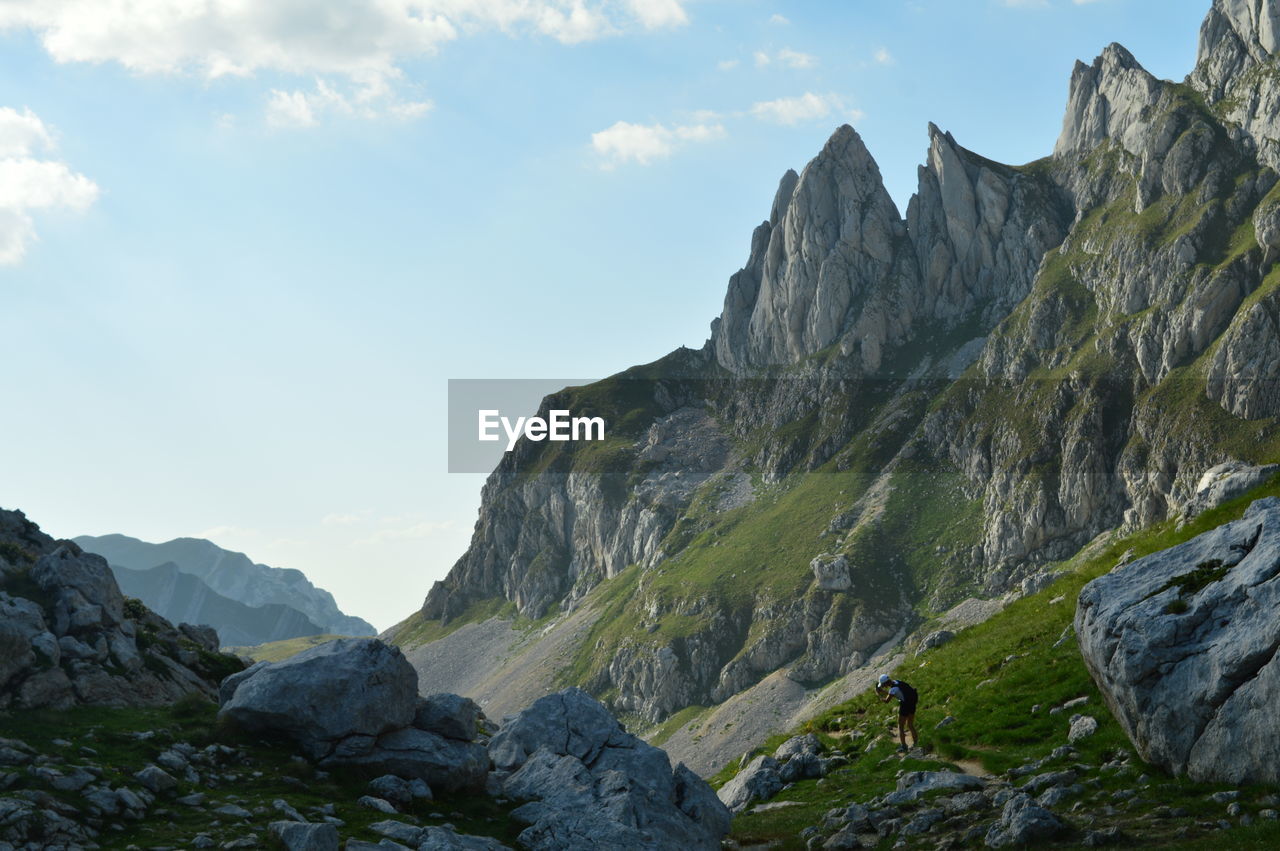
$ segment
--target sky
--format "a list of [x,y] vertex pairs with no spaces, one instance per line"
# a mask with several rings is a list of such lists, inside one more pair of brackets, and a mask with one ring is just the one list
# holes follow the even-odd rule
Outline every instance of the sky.
[[300,568],[346,610],[385,629],[411,613],[467,547],[484,475],[447,473],[446,396],[448,379],[540,379],[552,386],[652,361],[681,345],[700,347],[786,168],[801,169],[842,122],[861,132],[896,202],[905,210],[933,121],[963,145],[999,162],[1023,163],[1049,154],[1060,128],[1072,65],[1118,40],[1157,76],[1180,80],[1190,71],[1207,0],[864,0],[801,3],[776,0],[211,0],[0,0],[0,352],[5,368],[0,424],[0,507],[21,509],[55,537],[118,532],[150,541],[199,536],[273,566]]

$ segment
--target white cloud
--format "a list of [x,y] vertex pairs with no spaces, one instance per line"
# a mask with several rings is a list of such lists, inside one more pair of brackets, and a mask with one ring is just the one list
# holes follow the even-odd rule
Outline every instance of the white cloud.
[[738,59],[731,59],[729,60],[723,60],[717,63],[718,70],[723,71],[728,71],[737,67],[740,64]]
[[[59,62],[113,62],[143,75],[188,73],[211,79],[271,72],[302,77],[325,77],[330,90],[352,105],[349,111],[318,87],[312,92],[273,89],[267,99],[271,118],[307,126],[328,110],[366,117],[411,117],[427,110],[426,101],[398,98],[390,89],[402,79],[401,62],[436,53],[442,44],[472,33],[496,29],[514,36],[533,34],[572,44],[634,30],[648,31],[685,25],[689,21],[681,0],[346,0],[318,5],[312,0],[5,0],[0,5],[0,31],[25,29],[34,32],[49,55]],[[361,99],[373,90],[386,93]],[[345,80],[350,92],[332,78]]]
[[[760,120],[783,125],[793,125],[805,121],[823,118],[844,108],[840,98],[834,95],[821,95],[806,91],[803,95],[754,103],[750,109],[750,114]],[[862,113],[855,110],[849,114],[853,119],[862,118]]]
[[768,52],[760,50],[753,52],[753,63],[759,68],[766,67],[776,62],[778,65],[794,69],[808,69],[816,66],[818,60],[814,56],[794,50],[788,47],[784,47],[771,56]]
[[322,79],[316,79],[313,91],[271,89],[266,106],[267,123],[276,127],[309,127],[317,125],[323,116],[329,114],[346,117],[375,118],[385,115],[405,120],[419,117],[433,108],[430,101],[400,101],[393,95],[389,86],[357,87],[351,92],[340,91]]
[[775,13],[769,19],[769,24],[777,26],[785,26],[791,24],[790,20],[781,14]]
[[1043,8],[1048,6],[1048,0],[1003,0],[1003,4],[1008,7],[1015,8]]
[[0,107],[0,265],[12,265],[21,261],[29,244],[36,238],[33,211],[62,209],[81,213],[97,199],[99,188],[91,179],[72,171],[64,162],[37,158],[38,152],[54,150],[53,134],[40,118],[27,109],[20,113],[10,107]]
[[793,50],[789,48],[784,48],[777,52],[776,58],[779,63],[791,68],[800,69],[812,68],[818,63],[814,56]]
[[890,65],[894,63],[894,58],[888,49],[884,47],[880,47],[874,52],[873,57],[876,63],[883,65]]
[[719,124],[699,123],[669,128],[662,124],[645,125],[619,121],[606,129],[592,134],[591,144],[596,153],[601,157],[601,167],[607,170],[629,162],[646,165],[668,157],[685,142],[706,142],[725,136],[724,127]]
[[645,28],[654,29],[681,26],[688,23],[688,18],[686,13],[678,0],[628,0],[628,6],[635,17]]

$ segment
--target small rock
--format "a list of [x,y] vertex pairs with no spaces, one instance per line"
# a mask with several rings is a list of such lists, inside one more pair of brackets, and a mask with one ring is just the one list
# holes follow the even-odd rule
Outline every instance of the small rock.
[[393,820],[387,820],[371,824],[369,828],[380,835],[416,848],[421,840],[423,829],[407,823]]
[[164,794],[176,788],[178,781],[164,770],[155,765],[149,765],[133,775],[136,780],[149,790],[157,794]]
[[1099,726],[1097,721],[1094,717],[1085,715],[1076,715],[1071,718],[1070,727],[1068,735],[1068,741],[1073,744],[1095,734]]
[[385,814],[398,815],[399,813],[391,803],[384,799],[367,795],[361,797],[357,803],[361,806],[366,807]]
[[229,803],[214,809],[214,813],[231,818],[244,819],[251,819],[252,813],[246,809],[238,805]]
[[286,851],[339,851],[339,837],[336,827],[330,824],[311,824],[294,821],[277,821],[271,823],[268,828],[269,833],[279,841]]

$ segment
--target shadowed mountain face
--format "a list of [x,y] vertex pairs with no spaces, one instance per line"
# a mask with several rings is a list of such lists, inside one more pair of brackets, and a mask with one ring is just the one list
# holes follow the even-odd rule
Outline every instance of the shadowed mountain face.
[[[606,418],[610,437],[596,444],[521,443],[489,477],[471,546],[416,613],[387,635],[419,648],[494,615],[530,619],[571,611],[572,634],[548,625],[522,649],[559,642],[543,663],[552,679],[584,686],[621,709],[657,722],[689,706],[719,704],[778,673],[809,688],[850,672],[886,641],[970,596],[993,597],[1025,586],[1101,534],[1191,514],[1212,501],[1215,469],[1249,470],[1280,455],[1280,187],[1280,97],[1276,0],[1216,0],[1202,30],[1198,64],[1185,83],[1158,80],[1116,43],[1072,72],[1061,134],[1052,156],[1018,167],[991,162],[931,125],[917,192],[903,217],[888,197],[871,154],[851,127],[841,127],[802,172],[785,174],[703,349],[681,350],[593,385],[563,390],[543,405]],[[424,676],[450,676],[444,654],[418,652]]]
[[[157,545],[119,534],[81,537],[74,539],[79,545],[106,558],[126,592],[138,587],[137,597],[172,620],[207,623],[217,628],[226,645],[251,645],[279,639],[312,634],[373,635],[376,631],[367,621],[341,613],[330,593],[313,585],[301,571],[256,564],[243,554],[225,550],[206,540],[184,537]],[[244,641],[233,637],[239,634],[271,637]],[[205,611],[206,617],[196,616],[195,611]]]
[[123,593],[137,598],[172,622],[214,625],[224,646],[253,646],[283,639],[321,634],[325,631],[294,608],[277,603],[249,606],[218,594],[199,578],[181,572],[172,562],[146,570],[132,570],[112,564],[112,570]]

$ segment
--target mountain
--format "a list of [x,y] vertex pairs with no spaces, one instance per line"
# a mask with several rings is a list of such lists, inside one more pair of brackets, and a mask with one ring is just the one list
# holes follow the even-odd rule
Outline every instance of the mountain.
[[251,645],[310,634],[373,635],[377,631],[365,620],[341,613],[330,593],[313,585],[301,571],[255,564],[244,554],[225,550],[204,539],[178,538],[158,545],[118,534],[99,536],[80,536],[74,539],[78,545],[107,559],[125,592],[136,595],[167,618],[214,625],[227,645]]
[[135,570],[113,565],[112,570],[123,593],[139,599],[170,621],[214,625],[224,646],[251,646],[284,639],[324,634],[324,630],[294,608],[278,603],[250,606],[220,595],[197,577],[181,572],[175,564],[171,562],[146,570]]
[[[643,722],[696,731],[715,705],[801,705],[916,629],[974,598],[994,599],[1042,586],[1067,559],[1100,536],[1194,514],[1220,502],[1222,476],[1258,480],[1260,466],[1280,457],[1280,272],[1280,121],[1275,0],[1216,0],[1202,28],[1196,68],[1183,83],[1156,79],[1117,43],[1071,73],[1065,119],[1052,155],[1019,167],[986,160],[931,124],[916,193],[902,216],[856,130],[841,126],[802,172],[785,174],[705,345],[545,399],[542,407],[606,417],[610,436],[601,443],[520,443],[487,479],[471,546],[416,612],[387,634],[437,686],[477,697],[493,716],[559,684],[580,685]],[[694,760],[703,728],[677,756]]]

